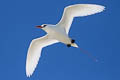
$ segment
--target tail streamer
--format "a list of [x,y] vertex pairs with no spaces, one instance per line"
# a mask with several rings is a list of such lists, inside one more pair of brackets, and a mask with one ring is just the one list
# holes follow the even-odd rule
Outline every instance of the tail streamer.
[[98,58],[97,60],[93,55],[90,55],[92,54],[82,48],[80,48],[81,52],[88,55],[88,57],[90,57],[93,61],[98,62]]

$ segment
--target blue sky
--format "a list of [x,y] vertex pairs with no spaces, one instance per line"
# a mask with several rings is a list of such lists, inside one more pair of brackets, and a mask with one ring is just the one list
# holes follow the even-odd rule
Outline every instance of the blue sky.
[[[120,1],[108,0],[3,0],[5,1],[0,1],[0,37],[1,35],[0,42],[1,46],[0,47],[0,80],[120,80],[120,25],[120,9],[119,11],[120,4],[119,6]],[[100,4],[106,6],[106,10],[102,13],[86,17],[79,18],[75,18],[72,25],[70,32],[70,37],[71,37],[76,40],[77,44],[84,50],[88,51],[89,53],[90,54],[98,59],[98,62],[93,61],[92,58],[85,54],[79,49],[75,48],[67,48],[64,44],[58,43],[43,49],[42,53],[42,57],[41,57],[38,65],[32,77],[28,78],[26,77],[25,70],[25,64],[26,60],[27,50],[32,39],[45,35],[45,32],[37,28],[35,28],[36,25],[40,25],[44,23],[51,24],[56,24],[60,19],[61,18],[64,7],[73,4],[78,4],[80,3],[89,3]]]

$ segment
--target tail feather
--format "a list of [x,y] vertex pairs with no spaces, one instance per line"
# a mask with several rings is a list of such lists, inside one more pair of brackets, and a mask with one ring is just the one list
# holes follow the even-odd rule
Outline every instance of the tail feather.
[[78,45],[76,43],[72,43],[71,46],[78,48]]

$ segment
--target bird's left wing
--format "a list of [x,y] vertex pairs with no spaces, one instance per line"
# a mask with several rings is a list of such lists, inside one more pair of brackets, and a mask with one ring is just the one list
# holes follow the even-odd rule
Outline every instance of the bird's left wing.
[[105,7],[100,5],[92,4],[74,4],[76,5],[72,5],[65,8],[64,11],[63,15],[60,21],[57,25],[64,28],[68,34],[71,25],[74,17],[79,17],[86,16],[101,12],[103,11]]
[[49,40],[48,35],[44,36],[43,37],[32,40],[32,41],[29,47],[27,55],[26,64],[26,75],[29,77],[32,75],[38,63],[39,59],[41,55],[41,52],[42,48],[47,46],[58,42],[57,40],[50,39]]

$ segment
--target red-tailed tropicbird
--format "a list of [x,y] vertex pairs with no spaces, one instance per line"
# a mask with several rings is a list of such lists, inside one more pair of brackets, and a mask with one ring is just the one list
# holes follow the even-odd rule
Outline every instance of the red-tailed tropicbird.
[[75,44],[75,40],[71,39],[68,34],[70,28],[74,17],[81,17],[90,15],[102,12],[105,8],[104,6],[93,4],[74,4],[76,5],[71,5],[66,7],[64,10],[63,16],[62,17],[60,21],[55,25],[48,24],[44,24],[40,26],[37,26],[37,27],[42,29],[43,30],[47,33],[45,36],[32,40],[32,41],[29,47],[27,55],[26,66],[26,74],[29,78],[32,75],[38,63],[39,59],[41,55],[42,48],[43,48],[49,45],[53,45],[52,44],[60,42],[66,44],[69,48],[70,46],[77,47],[78,47],[76,43]]

